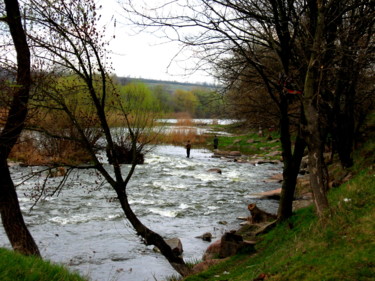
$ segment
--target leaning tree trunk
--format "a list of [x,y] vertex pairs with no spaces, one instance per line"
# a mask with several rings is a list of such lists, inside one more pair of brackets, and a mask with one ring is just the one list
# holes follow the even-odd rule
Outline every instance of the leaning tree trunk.
[[137,235],[139,235],[143,238],[146,245],[152,245],[156,246],[171,265],[177,272],[183,276],[186,276],[192,273],[191,269],[187,266],[182,258],[172,251],[172,249],[159,234],[154,232],[145,226],[137,217],[132,210],[129,204],[126,193],[120,188],[116,190],[121,206],[127,218],[137,232]]
[[8,24],[17,54],[17,63],[18,67],[17,78],[17,87],[15,87],[13,94],[13,98],[6,123],[0,135],[0,212],[4,228],[11,243],[13,249],[27,255],[32,255],[41,256],[38,248],[33,238],[25,225],[14,186],[7,163],[7,159],[11,150],[22,132],[27,114],[27,105],[29,96],[30,84],[30,54],[24,31],[22,25],[18,2],[13,0],[5,0],[7,16],[5,20]]

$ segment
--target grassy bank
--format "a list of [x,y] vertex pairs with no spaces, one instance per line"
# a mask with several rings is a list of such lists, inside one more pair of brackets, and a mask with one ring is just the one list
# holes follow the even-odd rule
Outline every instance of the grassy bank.
[[41,260],[41,259],[33,257],[26,257],[20,254],[4,249],[0,249],[0,280],[5,281],[13,281],[17,280],[28,281],[80,281],[89,280],[82,277],[77,274],[69,272],[67,269],[62,266],[51,264],[50,262]]
[[[251,132],[246,134],[240,134],[232,136],[218,136],[219,142],[218,149],[224,151],[239,151],[245,155],[267,158],[267,154],[273,151],[281,150],[278,135],[276,132],[271,134],[264,135],[260,135],[257,133]],[[207,148],[213,149],[213,136],[207,139]]]
[[359,150],[355,152],[356,166],[351,169],[352,179],[338,187],[331,189],[328,195],[331,209],[323,219],[318,219],[315,214],[313,206],[299,210],[287,221],[276,226],[272,231],[259,237],[256,247],[257,253],[242,253],[224,261],[204,272],[184,279],[188,281],[209,280],[284,280],[374,280],[375,272],[375,213],[374,209],[375,195],[375,170],[374,159],[375,143],[370,137],[370,141]]

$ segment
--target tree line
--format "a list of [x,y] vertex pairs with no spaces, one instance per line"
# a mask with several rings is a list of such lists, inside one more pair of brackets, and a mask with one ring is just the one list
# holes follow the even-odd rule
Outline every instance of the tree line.
[[131,82],[131,81],[122,85],[119,85],[121,95],[125,97],[131,95],[146,95],[150,102],[164,114],[167,116],[173,117],[173,113],[185,113],[192,118],[218,118],[223,117],[224,100],[217,90],[211,89],[207,87],[202,87],[196,86],[189,90],[187,89],[179,89],[177,84],[174,90],[163,84],[147,85],[146,83],[138,82]]

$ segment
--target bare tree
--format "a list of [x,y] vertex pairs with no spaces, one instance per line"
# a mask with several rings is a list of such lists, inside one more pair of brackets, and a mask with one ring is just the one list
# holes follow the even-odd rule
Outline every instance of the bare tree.
[[[268,93],[279,109],[280,131],[284,162],[282,195],[279,210],[279,218],[286,218],[291,215],[296,180],[302,155],[306,144],[309,150],[310,166],[310,177],[317,213],[322,217],[328,207],[326,193],[328,185],[328,172],[323,158],[324,146],[332,114],[333,101],[335,96],[342,100],[330,85],[335,80],[331,72],[340,60],[336,52],[341,43],[339,30],[345,30],[350,18],[363,28],[351,47],[360,46],[364,42],[371,42],[374,6],[365,1],[340,1],[336,0],[324,1],[277,1],[211,0],[195,1],[189,0],[159,1],[154,5],[143,5],[131,0],[126,0],[124,10],[134,17],[129,17],[132,22],[145,28],[156,28],[164,30],[167,37],[181,42],[187,47],[196,48],[201,63],[197,66],[208,64],[213,65],[214,69],[222,69],[234,74],[228,85],[233,88],[233,81],[247,81],[251,85],[260,80],[263,85],[263,91]],[[297,94],[300,111],[296,140],[293,148],[290,132],[290,104],[297,99],[293,94]],[[225,64],[223,69],[221,62],[228,61],[228,57],[241,62],[235,69]],[[351,62],[361,67],[357,56],[353,56]],[[348,81],[339,80],[343,89]],[[372,50],[368,46],[361,50]],[[366,20],[359,20],[358,14]],[[353,75],[349,81],[356,81]],[[344,95],[351,100],[350,95]],[[345,139],[339,141],[345,144]]]
[[[292,51],[294,46],[293,27],[294,21],[290,24],[284,24],[291,19],[291,14],[296,13],[293,5],[288,5],[283,1],[226,1],[222,0],[210,1],[176,1],[150,6],[142,10],[142,5],[128,0],[124,6],[125,11],[139,18],[128,16],[135,24],[147,28],[147,27],[163,29],[168,37],[173,40],[178,40],[188,47],[197,48],[200,61],[196,67],[209,64],[217,71],[218,79],[228,86],[228,90],[235,91],[237,86],[242,83],[258,87],[258,93],[267,93],[277,109],[278,121],[281,136],[282,154],[284,162],[282,195],[278,213],[280,219],[284,219],[292,215],[292,204],[299,166],[305,146],[304,142],[300,136],[300,131],[297,127],[298,134],[293,149],[290,132],[290,103],[296,99],[284,91],[284,82],[287,80],[299,86],[303,85],[303,77],[298,76],[299,69],[294,66],[295,55]],[[301,117],[297,113],[297,119]]]
[[2,15],[1,21],[7,23],[17,55],[17,71],[16,80],[10,92],[12,99],[8,112],[6,122],[0,134],[0,203],[0,212],[4,228],[14,250],[26,255],[31,255],[40,256],[39,250],[33,238],[25,225],[14,184],[11,177],[7,161],[11,151],[18,139],[23,129],[27,115],[27,106],[29,98],[31,80],[30,79],[30,53],[24,29],[23,29],[18,1],[4,0],[6,14]]
[[[319,214],[323,214],[328,207],[328,201],[325,194],[328,188],[328,174],[323,155],[325,143],[332,119],[340,122],[345,120],[345,124],[340,125],[336,124],[336,128],[333,132],[339,148],[341,161],[344,167],[350,166],[352,162],[351,157],[354,129],[354,121],[353,106],[358,83],[358,74],[365,65],[364,61],[373,65],[373,60],[370,55],[374,46],[371,39],[373,27],[374,5],[370,5],[367,1],[311,1],[308,6],[308,12],[305,19],[310,23],[305,29],[307,36],[305,40],[306,44],[305,53],[308,62],[305,77],[303,103],[305,120],[304,129],[304,134],[309,150],[310,180],[313,191],[316,208]],[[352,70],[347,69],[350,62]],[[352,37],[355,29],[356,36]],[[353,24],[349,29],[349,22]],[[346,152],[342,151],[345,146]],[[342,73],[346,72],[347,76]]]
[[[63,88],[50,85],[42,88],[44,100],[41,104],[48,102],[56,110],[63,113],[74,127],[77,133],[74,140],[84,148],[90,156],[92,164],[84,168],[94,168],[103,176],[116,193],[125,215],[145,244],[157,246],[176,271],[185,276],[191,271],[181,257],[173,251],[161,236],[144,225],[133,211],[128,201],[127,186],[135,170],[137,163],[137,155],[151,139],[147,132],[150,115],[138,113],[142,108],[131,106],[122,100],[115,87],[112,83],[107,71],[105,45],[103,40],[105,32],[97,27],[98,16],[95,1],[89,0],[53,1],[31,0],[28,7],[33,25],[28,34],[34,45],[36,57],[44,63],[44,67],[55,77],[64,77],[67,73],[75,79],[75,85],[81,85],[80,93],[84,96],[89,107],[93,108],[97,122],[104,141],[104,146],[111,157],[111,169],[105,168],[105,164],[96,153],[96,148],[90,141],[86,126],[81,117],[73,109],[72,105],[68,101],[67,96],[77,94],[77,89],[67,87]],[[109,114],[114,112],[120,115],[125,124],[128,144],[134,157],[131,165],[127,169],[120,165],[121,157],[118,153],[117,144],[109,122]]]
[[374,85],[369,85],[366,81],[369,77],[374,75],[372,67],[374,60],[374,44],[373,40],[374,16],[375,16],[374,5],[354,5],[359,3],[353,2],[353,8],[348,11],[341,14],[336,18],[340,23],[337,29],[335,40],[340,42],[335,49],[335,61],[337,65],[334,70],[333,76],[334,80],[332,87],[335,93],[333,111],[333,126],[334,147],[337,151],[344,169],[353,166],[352,154],[357,130],[361,127],[362,119],[373,106],[374,100]]

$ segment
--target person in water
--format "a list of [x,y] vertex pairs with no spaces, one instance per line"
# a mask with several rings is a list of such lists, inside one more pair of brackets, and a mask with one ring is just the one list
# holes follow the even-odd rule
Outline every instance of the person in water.
[[188,140],[186,146],[185,145],[186,149],[187,157],[188,159],[190,157],[190,153],[191,145],[190,140]]
[[218,143],[219,141],[217,136],[215,135],[214,140],[213,138],[214,148],[215,149],[219,148],[218,147]]

